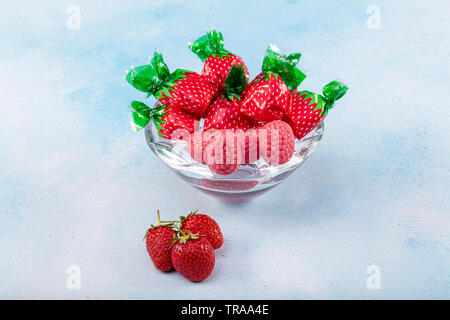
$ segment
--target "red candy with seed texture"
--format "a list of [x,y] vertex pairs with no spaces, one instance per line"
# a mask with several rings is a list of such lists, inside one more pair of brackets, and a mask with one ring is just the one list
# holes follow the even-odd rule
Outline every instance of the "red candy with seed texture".
[[172,86],[163,89],[156,93],[155,95],[161,103],[170,103],[170,104],[193,114],[199,115],[203,115],[217,92],[217,88],[206,81],[203,77],[196,73],[187,71],[177,71],[181,73],[180,78],[174,82]]
[[[174,138],[172,135],[176,129],[185,129],[188,133],[193,133],[198,122],[199,118],[176,107],[167,106],[164,110],[163,114],[160,118],[161,122],[158,125],[157,128],[160,135],[166,138],[170,139]],[[158,121],[155,117],[154,120],[156,122]]]
[[213,133],[210,143],[207,145],[205,150],[206,154],[206,161],[211,171],[220,175],[229,175],[235,172],[239,167],[242,162],[242,150],[237,142],[237,138],[233,131],[222,129],[224,130],[218,130]]
[[145,65],[132,69],[127,75],[127,81],[138,90],[146,92],[150,95],[154,95],[162,104],[169,104],[173,106],[196,115],[202,116],[218,92],[218,88],[203,77],[195,72],[179,69],[171,73],[164,61],[161,53],[155,52],[154,56],[151,61],[151,65]]
[[258,79],[247,91],[241,106],[241,112],[251,119],[263,121],[280,120],[290,109],[290,91],[278,75],[271,73],[266,75],[262,73],[255,78]]
[[231,68],[225,82],[224,86],[225,90],[223,94],[215,100],[209,108],[205,118],[205,130],[212,129],[241,129],[246,130],[252,126],[251,122],[240,112],[242,93],[246,87],[247,83],[247,79],[245,75],[245,67],[242,65],[233,65]]
[[190,136],[189,142],[187,148],[188,146],[188,151],[194,160],[203,164],[206,164],[206,158],[205,149],[211,140],[212,137],[211,133],[215,130],[210,130],[206,131],[194,131]]
[[236,129],[241,128],[247,130],[251,125],[245,116],[240,112],[241,104],[241,100],[234,96],[230,98],[222,96],[215,100],[208,110],[205,119],[205,130],[212,129]]
[[292,158],[294,150],[294,135],[292,129],[286,122],[278,120],[267,123],[263,128],[259,130],[259,142],[261,155],[268,164],[275,165],[281,165],[288,162]]
[[305,90],[300,92],[296,90],[292,93],[292,109],[290,113],[288,113],[284,119],[290,124],[297,139],[301,139],[312,130],[317,127],[333,106],[335,101],[341,98],[349,88],[344,84],[336,81],[332,81],[323,88],[323,96]]
[[242,65],[247,79],[249,78],[248,70],[243,61],[239,56],[235,55],[224,49],[223,44],[223,34],[213,29],[205,35],[189,44],[189,48],[204,62],[204,66],[202,74],[206,80],[216,85],[219,89],[223,89],[227,77],[233,65]]
[[168,139],[175,139],[179,138],[184,139],[189,133],[193,133],[199,122],[200,118],[171,105],[159,105],[153,108],[149,107],[143,103],[138,101],[133,101],[131,104],[134,126],[138,130],[144,128],[149,122],[152,119],[159,135]]
[[241,112],[251,119],[257,121],[265,121],[280,120],[286,114],[290,113],[291,109],[291,90],[295,89],[303,80],[306,76],[296,67],[301,55],[298,53],[294,53],[287,56],[282,55],[276,47],[272,45],[268,47],[263,63],[262,72],[256,77],[244,92],[245,96],[241,106]]

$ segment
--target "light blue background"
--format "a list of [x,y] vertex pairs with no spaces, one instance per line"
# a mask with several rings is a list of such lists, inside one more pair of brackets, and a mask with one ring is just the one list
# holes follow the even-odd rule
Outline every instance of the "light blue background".
[[[218,1],[87,1],[1,1],[0,12],[0,298],[120,298],[188,298],[192,299],[229,298],[449,298],[450,188],[449,98],[450,43],[449,1]],[[156,48],[163,52],[169,66],[201,71],[201,61],[187,49],[186,42],[203,34],[212,24],[224,34],[227,48],[245,59],[253,77],[258,73],[266,46],[274,42],[285,52],[302,51],[301,67],[309,76],[302,87],[318,92],[325,83],[336,78],[345,81],[351,89],[329,114],[321,146],[303,166],[283,184],[258,199],[243,205],[230,205],[211,199],[183,183],[149,152],[143,134],[130,131],[128,102],[143,96],[124,82],[125,71],[132,65],[143,64]],[[148,225],[153,221],[158,207],[165,218],[175,217],[197,208],[218,220],[226,240],[216,254],[216,266],[210,278],[201,284],[193,284],[175,273],[165,274],[153,270],[142,239]],[[66,289],[67,267],[72,264],[81,267],[81,290]],[[67,29],[67,8],[71,3],[81,8],[81,29]],[[381,30],[367,28],[367,6],[374,4],[381,8]],[[369,290],[366,285],[369,265],[378,265],[381,271],[381,290]]]

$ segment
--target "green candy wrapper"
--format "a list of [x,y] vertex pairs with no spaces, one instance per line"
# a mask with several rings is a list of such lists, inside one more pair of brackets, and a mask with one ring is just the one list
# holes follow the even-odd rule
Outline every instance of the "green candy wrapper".
[[321,95],[305,90],[300,93],[301,96],[306,95],[303,99],[305,101],[311,99],[309,103],[311,105],[317,103],[313,111],[321,110],[320,116],[324,117],[328,114],[329,110],[333,108],[335,102],[343,96],[348,91],[348,87],[344,84],[340,82],[336,81],[332,81],[323,87],[322,91],[324,95]]
[[204,35],[191,43],[189,43],[189,47],[191,51],[197,55],[204,62],[209,56],[222,58],[225,57],[230,57],[230,52],[224,49],[224,44],[222,32],[218,32],[213,28]]
[[203,36],[189,44],[190,50],[198,56],[204,63],[202,74],[206,80],[216,85],[221,89],[223,89],[226,79],[233,65],[239,65],[243,66],[245,75],[248,81],[249,76],[249,72],[242,59],[238,56],[224,49],[224,42],[222,33],[212,29]]
[[335,101],[344,96],[348,89],[346,85],[337,81],[332,81],[323,87],[323,95],[317,94],[307,90],[299,91],[295,90],[292,94],[292,111],[286,115],[285,120],[290,124],[295,136],[299,139],[303,138],[307,134],[312,130],[317,127],[326,116],[331,108],[333,108]]
[[281,54],[279,49],[275,45],[271,44],[266,51],[265,57],[263,61],[262,72],[266,74],[266,78],[270,77],[271,74],[279,75],[290,91],[291,91],[298,87],[301,83],[306,77],[306,75],[296,67],[301,57],[301,53],[293,53],[286,56],[286,55]]
[[155,52],[150,65],[145,65],[134,68],[127,74],[126,79],[132,86],[141,91],[148,93],[148,96],[153,95],[163,104],[170,104],[170,105],[200,116],[204,114],[211,101],[215,95],[218,89],[198,74],[189,70],[178,69],[171,73],[163,58],[161,53]]

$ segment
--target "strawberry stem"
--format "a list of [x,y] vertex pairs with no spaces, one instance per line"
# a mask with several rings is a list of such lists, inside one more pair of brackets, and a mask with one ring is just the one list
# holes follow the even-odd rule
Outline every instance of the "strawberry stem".
[[157,213],[158,225],[161,225],[160,214],[159,208],[158,210],[157,208]]
[[174,227],[180,232],[182,236],[186,236],[186,234],[182,231],[178,225],[174,224]]

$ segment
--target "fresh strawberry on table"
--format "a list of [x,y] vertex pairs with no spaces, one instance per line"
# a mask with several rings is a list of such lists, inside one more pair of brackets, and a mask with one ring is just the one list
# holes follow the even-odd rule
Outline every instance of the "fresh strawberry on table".
[[202,76],[194,72],[181,69],[178,69],[171,73],[164,61],[161,53],[155,52],[150,65],[145,65],[134,68],[127,75],[126,79],[132,86],[139,90],[155,96],[163,105],[169,104],[173,106],[196,115],[202,116],[219,90],[216,86],[209,82]]
[[[168,139],[174,138],[174,132],[179,134],[177,136],[182,136],[185,130],[190,133],[192,133],[198,124],[200,119],[192,114],[170,105],[159,105],[154,108],[151,108],[142,102],[136,101],[132,101],[131,105],[133,121],[132,126],[137,130],[142,130],[152,119],[154,123],[158,133],[161,136]],[[178,132],[175,130],[181,130]]]
[[247,84],[247,79],[245,73],[246,70],[244,65],[233,65],[228,74],[224,86],[224,93],[217,98],[208,109],[205,117],[204,128],[205,130],[212,129],[240,129],[247,130],[252,125],[248,119],[240,112],[242,98],[242,94]]
[[278,48],[271,44],[266,51],[261,73],[254,79],[244,92],[245,96],[241,105],[241,110],[247,117],[256,121],[266,121],[279,120],[286,114],[290,112],[291,106],[291,91],[295,89],[306,77],[296,66],[301,56],[301,53],[293,53],[287,56],[281,54]]
[[190,231],[191,233],[196,234],[203,236],[210,242],[214,249],[217,249],[221,247],[223,243],[223,236],[221,232],[220,228],[216,221],[207,215],[196,213],[199,211],[197,210],[192,212],[185,217],[180,217],[181,223],[181,229]]
[[290,113],[288,113],[284,119],[290,124],[297,139],[301,139],[312,130],[317,127],[326,116],[331,108],[334,106],[334,102],[342,97],[347,92],[348,88],[345,84],[337,81],[332,81],[323,87],[323,96],[306,90],[300,91],[295,90],[292,94],[292,109]]
[[194,234],[187,230],[181,230],[181,235],[176,239],[171,251],[171,258],[172,264],[176,271],[186,278],[192,281],[197,282],[203,281],[212,273],[215,263],[215,256],[213,247],[206,237],[196,234]]
[[240,57],[224,49],[223,38],[222,33],[212,29],[203,36],[189,44],[189,48],[204,62],[204,66],[202,74],[208,81],[216,85],[221,89],[223,89],[225,82],[230,70],[233,65],[241,65],[243,66],[246,79],[249,78],[248,70],[243,61]]
[[158,270],[165,271],[170,271],[172,268],[171,257],[171,246],[173,242],[176,235],[175,231],[168,225],[161,225],[160,220],[159,210],[157,211],[158,219],[158,225],[150,227],[148,230],[145,237],[147,250],[152,261],[154,265]]

